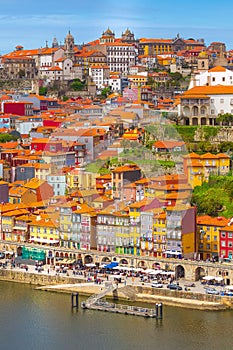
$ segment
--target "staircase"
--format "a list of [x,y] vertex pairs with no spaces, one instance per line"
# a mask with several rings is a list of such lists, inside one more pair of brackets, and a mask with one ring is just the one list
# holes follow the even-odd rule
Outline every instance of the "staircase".
[[105,289],[103,290],[99,293],[95,294],[88,298],[85,302],[86,306],[88,307],[94,304],[100,299],[107,295],[108,294],[112,292],[116,289],[117,289],[117,285],[112,283],[108,283],[106,284],[105,285]]

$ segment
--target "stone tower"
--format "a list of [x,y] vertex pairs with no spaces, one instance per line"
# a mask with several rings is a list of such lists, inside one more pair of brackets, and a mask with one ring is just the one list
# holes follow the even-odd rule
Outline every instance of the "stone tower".
[[66,57],[72,59],[73,61],[74,55],[74,37],[71,35],[70,30],[69,31],[65,39],[65,53]]
[[209,68],[209,58],[208,54],[204,51],[202,51],[198,56],[197,60],[198,62],[198,66],[197,68],[198,72],[203,72],[208,70]]

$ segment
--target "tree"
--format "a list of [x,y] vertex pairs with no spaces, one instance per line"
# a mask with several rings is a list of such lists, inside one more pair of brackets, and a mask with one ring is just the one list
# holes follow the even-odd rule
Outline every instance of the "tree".
[[42,87],[39,88],[39,95],[44,96],[46,96],[48,90],[47,87],[42,86]]
[[233,115],[229,113],[224,113],[226,114],[219,114],[216,120],[217,120],[218,123],[222,123],[222,125],[232,125],[233,121]]
[[107,97],[111,92],[111,88],[109,87],[107,87],[103,89],[102,88],[101,95],[103,98],[107,98]]
[[84,90],[85,86],[85,84],[83,82],[82,83],[80,79],[74,79],[70,86],[72,90],[77,91],[79,91]]
[[7,134],[0,134],[0,143],[5,143],[16,139],[15,138],[13,135]]

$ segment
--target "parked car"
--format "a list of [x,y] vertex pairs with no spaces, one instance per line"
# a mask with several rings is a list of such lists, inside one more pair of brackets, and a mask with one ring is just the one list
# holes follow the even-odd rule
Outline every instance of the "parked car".
[[156,288],[163,288],[163,284],[159,282],[152,282],[151,287]]
[[182,290],[182,287],[177,284],[168,284],[167,287],[168,288],[171,290]]
[[219,291],[218,291],[214,288],[206,288],[205,290],[207,294],[218,295],[219,295]]

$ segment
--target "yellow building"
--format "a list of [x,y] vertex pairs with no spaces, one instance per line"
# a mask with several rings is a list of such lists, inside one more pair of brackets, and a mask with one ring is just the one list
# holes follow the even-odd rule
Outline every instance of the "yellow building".
[[188,181],[192,188],[199,186],[205,181],[208,181],[210,174],[221,175],[225,175],[229,172],[230,168],[230,158],[227,154],[220,153],[216,155],[210,153],[202,154],[204,155],[199,155],[195,153],[192,153],[185,156],[183,160],[184,168],[184,172],[188,178]]
[[222,217],[211,217],[207,215],[202,216],[197,216],[197,246],[199,257],[204,260],[209,259],[215,258],[220,256],[220,250],[219,243],[220,239],[219,234],[219,230],[228,225],[229,219]]
[[18,239],[17,235],[14,231],[15,223],[15,219],[20,216],[29,213],[29,211],[25,209],[16,209],[8,212],[2,213],[1,218],[1,225],[2,235],[2,239],[8,241],[16,241],[17,243]]
[[35,219],[29,224],[30,228],[30,238],[29,236],[30,241],[37,244],[50,245],[58,245],[59,243],[59,224],[58,215],[56,220],[54,216],[53,221],[48,215],[48,217],[41,217],[39,216]]
[[143,85],[146,85],[148,80],[148,77],[143,75],[128,75],[128,78],[131,88],[135,87],[139,87]]
[[77,211],[78,203],[75,201],[70,201],[60,205],[60,236],[61,242],[60,240],[61,245],[66,247],[69,246],[69,242],[71,242],[72,236],[72,214],[76,209]]
[[80,171],[78,169],[74,169],[70,171],[66,174],[67,182],[67,187],[69,191],[70,192],[71,192],[76,189],[78,189],[79,183],[79,177]]
[[142,207],[143,209],[147,203],[148,205],[148,200],[146,199],[141,200],[143,201],[139,201],[129,205],[129,209],[130,229],[130,239],[135,248],[133,248],[134,252],[130,254],[139,255],[141,254],[141,213]]

